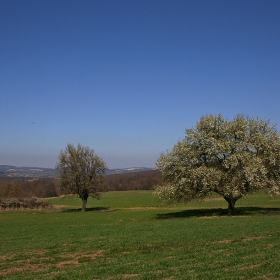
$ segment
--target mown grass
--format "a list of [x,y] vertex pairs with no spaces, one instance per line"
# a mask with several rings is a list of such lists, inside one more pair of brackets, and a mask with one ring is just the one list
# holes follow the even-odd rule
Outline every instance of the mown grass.
[[49,199],[54,208],[44,211],[9,211],[0,213],[0,279],[196,279],[280,279],[280,262],[279,258],[280,246],[280,197],[270,197],[260,192],[237,202],[237,217],[226,217],[226,203],[215,195],[204,202],[194,202],[187,205],[165,206],[156,201],[150,191],[130,191],[128,192],[111,192],[104,194],[101,200],[88,200],[88,212],[80,213],[81,201],[77,197]]

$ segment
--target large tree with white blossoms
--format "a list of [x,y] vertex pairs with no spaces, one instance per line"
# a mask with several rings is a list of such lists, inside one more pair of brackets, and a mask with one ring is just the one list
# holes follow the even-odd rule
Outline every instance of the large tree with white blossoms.
[[275,126],[268,121],[241,116],[237,116],[232,120],[225,119],[222,115],[208,115],[200,119],[195,128],[190,129],[186,129],[186,135],[184,139],[176,144],[171,151],[161,155],[157,162],[157,167],[162,173],[163,181],[163,185],[157,187],[155,191],[156,196],[164,200],[177,202],[181,201],[186,202],[196,199],[204,198],[212,193],[216,193],[222,196],[228,202],[228,211],[229,215],[234,214],[236,201],[246,195],[260,189],[265,189],[272,193],[279,194],[280,188],[280,138]]

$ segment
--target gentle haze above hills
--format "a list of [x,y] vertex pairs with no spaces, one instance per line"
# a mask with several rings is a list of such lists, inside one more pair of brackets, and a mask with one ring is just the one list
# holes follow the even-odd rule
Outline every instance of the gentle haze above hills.
[[280,102],[280,0],[261,1],[155,0],[132,1],[86,0],[77,1],[67,0],[2,0],[0,4],[1,27],[0,32],[0,164],[47,167],[54,168],[60,151],[68,142],[74,144],[80,143],[94,149],[107,163],[110,169],[131,166],[154,167],[160,153],[172,148],[176,141],[183,138],[185,128],[193,127],[202,115],[220,113],[229,118],[239,114],[269,119],[280,128],[279,106]]

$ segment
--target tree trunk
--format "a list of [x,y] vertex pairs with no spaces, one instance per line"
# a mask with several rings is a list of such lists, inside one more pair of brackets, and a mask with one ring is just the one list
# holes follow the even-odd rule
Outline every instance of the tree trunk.
[[235,204],[238,199],[242,197],[240,196],[236,198],[235,196],[235,198],[231,197],[224,197],[224,198],[228,203],[228,215],[235,215]]
[[236,201],[235,199],[231,199],[229,200],[228,201],[228,215],[235,215],[235,205]]
[[87,197],[83,197],[82,200],[83,203],[82,206],[81,212],[85,212],[86,211]]

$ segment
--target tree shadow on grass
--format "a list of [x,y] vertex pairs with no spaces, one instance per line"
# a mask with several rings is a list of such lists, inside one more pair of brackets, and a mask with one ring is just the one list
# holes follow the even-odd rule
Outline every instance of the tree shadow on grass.
[[[87,209],[86,207],[86,212],[105,212],[116,211],[116,209],[111,209],[107,207],[88,207]],[[63,212],[81,212],[81,208],[69,208],[67,209],[63,209]]]
[[[219,208],[215,208],[213,209],[195,209],[185,210],[177,212],[173,212],[162,214],[158,214],[156,215],[156,219],[164,219],[181,218],[202,217],[228,216],[228,209]],[[280,208],[274,208],[252,207],[237,207],[235,210],[235,215],[233,216],[242,216],[263,215],[273,215],[277,214],[280,215]]]

